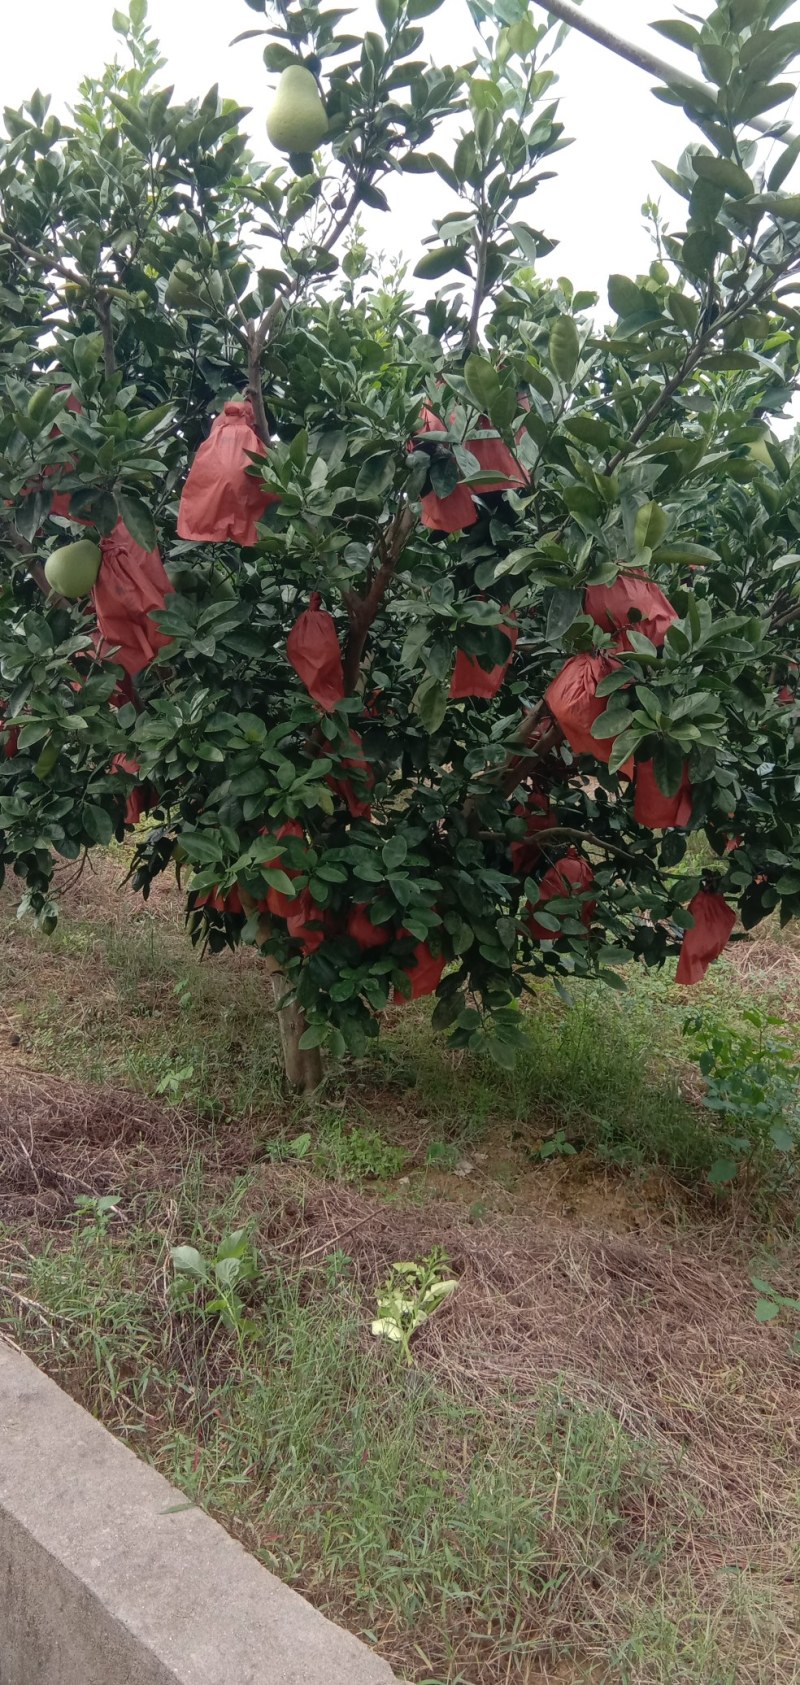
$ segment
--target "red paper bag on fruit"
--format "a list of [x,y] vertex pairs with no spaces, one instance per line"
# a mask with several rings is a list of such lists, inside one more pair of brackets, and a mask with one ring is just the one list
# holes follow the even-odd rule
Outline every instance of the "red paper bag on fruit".
[[687,826],[692,816],[692,787],[689,779],[688,766],[685,762],[678,791],[671,797],[664,796],[657,782],[653,761],[644,761],[636,764],[634,774],[634,800],[633,813],[637,823],[653,830]]
[[[444,955],[435,956],[427,942],[419,941],[416,946],[408,963],[402,967],[411,984],[411,991],[409,995],[396,990],[394,994],[395,1003],[402,1004],[408,1000],[423,998],[435,992],[445,970],[446,960]],[[402,928],[397,935],[401,937],[408,937],[411,933]]]
[[330,614],[321,608],[321,595],[315,592],[310,599],[309,608],[300,614],[289,634],[286,650],[289,661],[311,696],[326,713],[332,711],[345,695],[341,653],[335,624]]
[[201,542],[220,542],[229,540],[243,546],[254,546],[258,540],[256,524],[262,517],[268,505],[279,500],[277,495],[266,490],[259,478],[247,471],[252,467],[251,454],[266,456],[267,452],[257,432],[252,404],[248,401],[227,403],[213,424],[209,436],[200,446],[192,463],[181,497],[177,528],[179,538]]
[[110,535],[100,540],[102,561],[99,573],[91,594],[100,636],[97,646],[98,658],[107,659],[123,667],[126,673],[134,678],[172,640],[158,628],[151,615],[164,608],[166,598],[173,588],[165,572],[158,549],[148,552],[136,543],[120,518]]
[[[573,753],[590,755],[597,760],[608,763],[613,749],[614,739],[593,737],[593,723],[606,711],[607,698],[597,696],[598,683],[621,665],[614,658],[595,653],[580,653],[569,658],[546,690],[544,700],[550,712],[561,729]],[[634,763],[630,758],[621,770],[630,775]]]
[[692,985],[702,980],[710,964],[720,955],[727,944],[735,924],[735,914],[720,893],[700,889],[687,908],[694,918],[694,925],[684,935],[676,973],[676,984]]
[[[513,624],[503,625],[500,629],[504,638],[509,642],[510,650],[507,659],[489,669],[482,667],[477,657],[458,649],[449,694],[451,701],[471,697],[489,700],[493,699],[501,688],[512,661],[519,633],[519,629],[513,616]],[[512,614],[507,607],[502,611],[508,615]]]
[[575,914],[589,930],[597,902],[583,899],[594,881],[594,875],[590,866],[573,848],[566,855],[547,870],[540,881],[538,901],[532,906],[531,915],[527,921],[529,932],[539,941],[555,939],[559,933],[540,924],[535,917],[536,909],[545,906],[547,902],[557,899],[582,897],[580,903],[576,901]]
[[587,589],[584,602],[585,611],[604,631],[625,633],[629,630],[640,631],[659,649],[663,644],[669,627],[678,619],[677,613],[658,586],[639,569],[621,572],[613,584],[592,586]]

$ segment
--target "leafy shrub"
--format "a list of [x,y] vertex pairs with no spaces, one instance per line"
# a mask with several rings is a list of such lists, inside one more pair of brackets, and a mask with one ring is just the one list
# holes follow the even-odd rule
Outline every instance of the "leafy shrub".
[[702,1012],[688,1015],[682,1030],[694,1045],[697,1064],[707,1083],[702,1104],[731,1121],[731,1129],[719,1137],[728,1152],[713,1163],[708,1178],[714,1184],[731,1182],[742,1164],[767,1149],[773,1148],[782,1154],[794,1154],[800,1144],[800,1104],[797,1086],[797,1051],[785,1037],[772,1033],[785,1027],[781,1018],[752,1007],[740,1014],[747,1028],[730,1025]]

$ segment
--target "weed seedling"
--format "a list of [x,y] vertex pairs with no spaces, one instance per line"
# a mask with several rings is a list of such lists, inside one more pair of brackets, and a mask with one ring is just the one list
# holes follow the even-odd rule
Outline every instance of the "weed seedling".
[[447,1275],[447,1259],[438,1248],[420,1262],[404,1262],[395,1264],[388,1279],[377,1295],[378,1318],[372,1322],[372,1333],[399,1344],[407,1364],[413,1364],[410,1342],[414,1334],[456,1289],[457,1281]]

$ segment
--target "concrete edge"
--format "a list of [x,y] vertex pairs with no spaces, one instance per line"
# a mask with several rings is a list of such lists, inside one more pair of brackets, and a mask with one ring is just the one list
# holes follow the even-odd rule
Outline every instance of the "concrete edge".
[[216,1523],[119,1442],[25,1358],[0,1339],[0,1685],[398,1685],[391,1669],[362,1643],[325,1618],[256,1561]]

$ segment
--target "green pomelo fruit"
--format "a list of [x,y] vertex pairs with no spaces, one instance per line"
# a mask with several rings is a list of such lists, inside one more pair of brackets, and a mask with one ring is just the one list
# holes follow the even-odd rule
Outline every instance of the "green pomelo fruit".
[[96,582],[102,560],[100,548],[90,540],[83,539],[60,548],[51,553],[45,565],[45,576],[53,591],[66,598],[77,599],[86,595]]
[[762,437],[752,441],[748,445],[748,455],[750,459],[774,471],[774,463],[768,447],[767,437]]
[[286,153],[311,153],[322,143],[328,131],[328,121],[317,83],[312,73],[301,64],[286,68],[281,74],[273,103],[267,119],[267,131],[270,141],[275,148]]
[[182,310],[202,309],[203,301],[200,293],[201,279],[186,260],[181,259],[175,265],[168,279],[165,294],[165,301],[168,306]]

